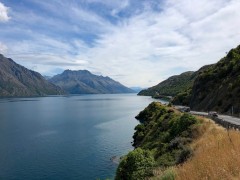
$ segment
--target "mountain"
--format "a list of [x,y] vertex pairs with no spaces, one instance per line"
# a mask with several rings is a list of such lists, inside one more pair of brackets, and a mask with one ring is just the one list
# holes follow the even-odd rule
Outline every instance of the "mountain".
[[129,88],[133,90],[137,93],[138,93],[142,90],[144,89],[140,87],[131,87]]
[[199,111],[216,111],[220,113],[234,114],[239,116],[240,112],[240,49],[240,45],[234,49],[230,50],[226,57],[223,57],[218,63],[204,66],[195,72],[186,72],[179,75],[173,76],[155,86],[139,92],[139,95],[144,95],[156,97],[173,96],[172,103],[176,105],[181,105],[190,106],[191,109]]
[[192,87],[189,91],[187,96],[183,91],[181,96],[178,95],[172,102],[176,104],[181,104],[181,100],[180,102],[179,99],[184,100],[186,105],[189,105],[192,109],[200,111],[208,111],[213,110],[217,111],[221,113],[233,113],[238,116],[240,112],[240,44],[237,48],[230,50],[226,57],[222,58],[218,63],[211,65],[206,68],[200,73],[199,73],[194,82]]
[[200,75],[197,78],[194,83],[192,90],[191,100],[189,105],[193,108],[197,110],[214,110],[222,112],[227,112],[232,110],[232,106],[239,114],[240,102],[240,46],[236,47],[238,48],[233,49],[228,53],[226,57],[222,58],[219,62],[212,66],[211,66]]
[[140,91],[137,95],[150,96],[156,97],[161,96],[174,96],[181,92],[182,92],[186,90],[191,87],[195,78],[195,73],[192,71],[187,71],[189,72],[181,73],[183,74],[173,76],[155,86],[149,88],[145,90]]
[[47,80],[51,79],[53,77],[44,75],[43,77]]
[[7,58],[0,54],[0,97],[26,96],[35,96],[54,95],[58,95],[63,93],[63,91],[58,87],[51,83],[50,83],[44,79],[44,77],[40,74],[34,71],[32,71],[16,63],[11,59]]
[[86,70],[73,71],[69,70],[65,70],[62,74],[57,75],[51,78],[49,81],[60,87],[70,94],[102,94],[123,93],[134,93],[134,91],[128,88],[108,77],[99,76],[95,75],[90,72]]
[[183,90],[176,95],[175,95],[171,101],[173,104],[178,105],[189,106],[191,100],[192,90],[194,83],[197,77],[200,75],[206,70],[212,66],[214,65],[206,65],[202,67],[198,70],[199,71],[194,72],[192,76],[193,77],[193,81],[192,81],[190,86],[187,89]]

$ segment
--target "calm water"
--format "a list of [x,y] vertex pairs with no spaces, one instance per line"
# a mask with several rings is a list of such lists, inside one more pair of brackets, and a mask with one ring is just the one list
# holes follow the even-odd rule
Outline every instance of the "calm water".
[[26,98],[0,99],[0,179],[34,180],[37,179],[75,179],[82,180],[95,179],[99,178],[103,179],[109,177],[113,179],[117,165],[109,160],[113,156],[120,156],[132,149],[131,143],[135,125],[139,123],[133,118],[153,100],[148,97],[139,97],[134,94],[128,95],[92,95],[60,97]]

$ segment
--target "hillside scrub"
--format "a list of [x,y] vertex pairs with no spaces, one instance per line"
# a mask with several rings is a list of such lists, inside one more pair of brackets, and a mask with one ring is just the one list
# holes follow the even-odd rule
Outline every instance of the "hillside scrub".
[[233,112],[234,114],[239,115],[240,111],[239,106],[240,108],[240,94],[239,96],[240,89],[239,85],[240,81],[240,45],[237,48],[230,50],[226,57],[222,58],[219,62],[205,70],[205,71],[198,76],[194,83],[190,105],[192,107],[197,110],[214,110],[223,113],[227,113],[232,110],[232,106],[234,107]]
[[200,179],[219,180],[240,179],[240,132],[233,130],[227,130],[214,123],[213,121],[208,119],[202,118],[202,125],[197,127],[199,136],[190,143],[190,147],[192,148],[193,152],[193,156],[185,162],[181,164],[164,169],[160,168],[155,168],[153,171],[154,176],[149,179],[158,179],[185,180]]
[[170,107],[164,106],[159,103],[155,102],[151,104],[136,116],[141,122],[135,129],[136,131],[133,137],[135,150],[132,151],[122,159],[117,170],[116,179],[140,179],[181,180],[204,179],[216,180],[221,179],[240,179],[240,132],[232,130],[227,130],[214,123],[212,120],[200,117],[182,113]]
[[[136,118],[140,120],[141,123],[135,127],[136,131],[133,136],[134,140],[133,144],[136,149],[134,150],[124,157],[118,167],[116,179],[134,179],[137,175],[138,179],[144,179],[150,176],[153,172],[154,167],[159,167],[163,168],[179,164],[185,162],[192,154],[192,150],[189,145],[192,141],[198,134],[197,130],[197,126],[201,125],[201,122],[193,116],[188,114],[184,114],[174,110],[170,107],[165,106],[158,102],[153,102],[139,114]],[[146,163],[142,158],[146,156],[147,153],[147,158]],[[136,159],[140,159],[139,161],[135,161]],[[151,158],[154,160],[153,162]],[[146,172],[143,170],[147,170]]]
[[152,175],[152,169],[154,165],[154,159],[150,151],[141,149],[142,148],[137,148],[129,153],[129,154],[122,159],[117,170],[116,180],[138,180],[144,178],[142,177],[147,177]]
[[149,88],[145,90],[140,91],[137,95],[150,96],[157,98],[164,98],[167,96],[175,96],[180,93],[186,90],[191,87],[192,87],[194,79],[195,79],[195,73],[191,71],[189,71],[182,73],[182,74],[169,77],[167,80],[163,81],[157,85]]
[[215,64],[209,65],[202,68],[196,72],[197,74],[192,86],[187,90],[181,92],[173,98],[172,103],[176,105],[186,105],[191,107],[191,109],[199,111],[216,111],[220,113],[229,114],[233,115],[238,116],[240,115],[240,68],[240,44],[239,46],[229,51],[229,53],[218,62]]

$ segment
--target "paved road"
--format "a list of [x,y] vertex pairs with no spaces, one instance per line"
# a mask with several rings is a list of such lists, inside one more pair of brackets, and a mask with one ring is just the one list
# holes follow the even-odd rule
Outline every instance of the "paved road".
[[240,118],[233,117],[231,116],[223,115],[219,115],[219,118],[224,120],[233,124],[240,125]]
[[[219,113],[218,118],[231,123],[233,124],[240,125],[240,118],[230,116],[226,115],[220,115]],[[208,113],[204,112],[190,111],[191,114],[199,115],[204,116],[208,116]]]
[[[240,118],[230,116],[224,115],[220,115],[219,113],[218,118],[233,124],[238,125],[240,126]],[[192,114],[203,116],[208,116],[208,113],[206,112],[200,112],[194,111],[190,111],[191,115]],[[180,110],[184,108],[184,106],[175,106],[176,109]]]

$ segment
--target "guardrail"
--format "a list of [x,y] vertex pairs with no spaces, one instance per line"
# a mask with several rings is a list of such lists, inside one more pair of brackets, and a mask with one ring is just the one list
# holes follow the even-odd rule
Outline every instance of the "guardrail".
[[212,117],[214,116],[205,115],[196,113],[192,113],[190,114],[201,116],[206,117],[213,120],[214,122],[218,124],[227,129],[232,129],[240,131],[240,125],[237,125],[231,122],[225,120],[218,117]]
[[240,129],[240,125],[233,124],[232,122],[224,121],[226,120],[216,117],[208,117],[210,118],[218,124],[222,126],[227,129],[234,129],[239,131]]

